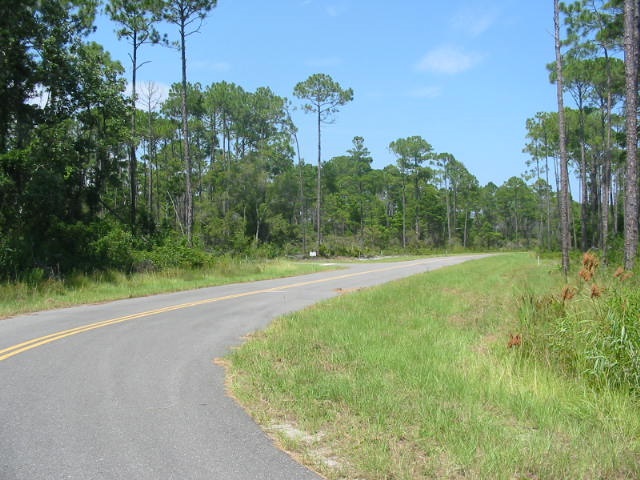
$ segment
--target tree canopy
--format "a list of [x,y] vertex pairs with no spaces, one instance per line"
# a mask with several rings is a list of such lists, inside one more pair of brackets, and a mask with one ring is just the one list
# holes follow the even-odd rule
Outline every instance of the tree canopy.
[[[295,105],[266,85],[251,90],[223,79],[209,84],[190,83],[187,77],[186,39],[203,26],[202,21],[217,6],[217,1],[109,1],[104,5],[114,21],[114,36],[130,42],[132,63],[125,68],[86,35],[92,31],[99,2],[86,0],[26,0],[0,8],[0,278],[13,279],[29,275],[64,275],[70,272],[114,268],[130,271],[180,264],[199,265],[203,259],[196,253],[271,255],[308,253],[309,238],[316,237],[319,254],[364,255],[385,252],[459,248],[535,248],[558,251],[562,245],[561,226],[564,217],[571,249],[601,249],[606,259],[623,259],[630,269],[636,256],[638,207],[633,195],[638,183],[634,149],[637,82],[637,49],[634,2],[577,1],[559,5],[559,60],[548,66],[551,82],[563,76],[560,93],[566,105],[556,112],[531,112],[531,118],[522,120],[527,132],[522,146],[530,158],[520,175],[500,184],[481,185],[460,157],[432,148],[428,131],[388,141],[396,164],[379,166],[359,131],[341,155],[322,157],[322,126],[338,120],[338,112],[355,98],[352,88],[344,88],[327,73],[316,73],[301,82],[291,78],[292,92],[302,109],[316,116],[318,138],[301,138],[289,112]],[[127,77],[135,81],[137,47],[158,42],[180,50],[176,79],[165,99],[151,82],[126,95]],[[571,179],[566,217],[561,216],[562,150]],[[299,156],[299,144],[318,142],[317,162],[309,163]]]

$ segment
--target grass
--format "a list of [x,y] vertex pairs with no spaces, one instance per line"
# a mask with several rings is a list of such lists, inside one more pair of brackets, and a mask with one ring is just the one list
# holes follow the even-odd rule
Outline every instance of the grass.
[[284,448],[329,479],[412,479],[417,478],[538,479],[559,478],[604,479],[636,478],[640,476],[640,407],[636,397],[617,390],[593,388],[580,377],[562,373],[530,358],[522,347],[506,348],[511,333],[518,333],[521,326],[516,298],[563,287],[555,265],[546,260],[540,263],[526,254],[511,254],[475,261],[332,299],[316,307],[278,319],[265,331],[259,332],[226,359],[229,389],[265,429],[273,434]]
[[598,257],[592,253],[586,253],[578,263],[583,268],[567,278],[567,284],[542,296],[529,294],[519,300],[519,315],[525,342],[524,349],[529,356],[569,375],[579,376],[596,388],[625,390],[633,394],[640,394],[640,324],[637,319],[640,308],[640,284],[633,274],[615,266],[601,266]]
[[0,319],[17,314],[90,303],[95,303],[113,300],[240,282],[247,282],[316,272],[322,269],[331,268],[315,262],[295,262],[283,260],[243,260],[224,258],[209,268],[192,270],[170,269],[158,272],[140,273],[129,275],[113,271],[97,273],[90,276],[82,274],[71,276],[63,280],[54,279],[0,284]]

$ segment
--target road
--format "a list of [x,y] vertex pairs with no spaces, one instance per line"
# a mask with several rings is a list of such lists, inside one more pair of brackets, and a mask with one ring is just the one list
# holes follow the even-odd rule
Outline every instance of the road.
[[211,479],[230,480],[308,480],[321,478],[281,452],[237,404],[224,393],[224,370],[212,361],[243,341],[242,336],[264,327],[276,317],[337,295],[339,291],[367,287],[480,257],[469,255],[393,263],[357,263],[346,269],[291,278],[232,285],[35,313],[0,321],[0,480],[112,479],[117,480]]

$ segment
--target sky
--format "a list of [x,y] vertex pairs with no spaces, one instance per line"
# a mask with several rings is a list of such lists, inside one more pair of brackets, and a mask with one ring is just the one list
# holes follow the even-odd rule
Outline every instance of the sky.
[[[298,109],[292,112],[304,161],[315,164],[317,160],[316,118],[299,108],[304,103],[293,95],[294,86],[316,72],[329,75],[344,88],[353,88],[354,100],[340,108],[332,123],[322,127],[323,162],[348,151],[355,136],[362,136],[377,169],[397,162],[388,145],[394,140],[419,135],[431,144],[435,153],[451,153],[483,185],[492,182],[499,186],[513,176],[519,177],[526,171],[528,155],[522,152],[527,140],[525,122],[538,112],[557,110],[555,86],[549,83],[546,65],[554,60],[553,7],[552,0],[399,0],[395,2],[374,0],[220,0],[198,31],[187,38],[188,81],[204,86],[220,81],[233,82],[248,91],[267,86],[277,95],[288,98]],[[151,82],[163,93],[181,78],[179,51],[162,46],[142,46],[139,56],[138,84]],[[103,16],[93,38],[125,66],[130,79],[130,45],[115,36],[116,25]],[[174,40],[178,38],[175,26],[160,25],[160,30]]]

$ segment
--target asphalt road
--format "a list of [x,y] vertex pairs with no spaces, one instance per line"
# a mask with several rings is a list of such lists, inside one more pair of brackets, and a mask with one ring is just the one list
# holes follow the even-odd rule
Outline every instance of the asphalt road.
[[117,480],[216,480],[301,480],[321,478],[281,452],[240,407],[224,393],[224,370],[212,361],[224,355],[248,333],[265,327],[274,317],[309,306],[346,290],[370,286],[480,257],[456,256],[405,262],[349,265],[347,269],[284,279],[232,285],[31,314],[0,321],[0,480],[112,479]]

